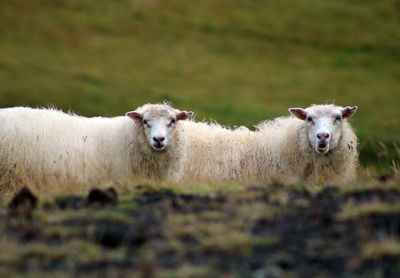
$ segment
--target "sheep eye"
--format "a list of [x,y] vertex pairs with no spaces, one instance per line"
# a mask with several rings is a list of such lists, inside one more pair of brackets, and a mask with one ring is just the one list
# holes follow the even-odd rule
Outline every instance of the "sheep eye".
[[307,120],[308,122],[312,122],[313,121],[312,117],[307,117]]
[[343,119],[339,116],[338,116],[334,119],[337,121],[341,121]]
[[148,123],[146,120],[143,120],[142,124],[143,122],[143,126],[144,125],[148,127],[149,128],[152,126],[149,124]]
[[176,120],[177,119],[171,119],[170,124],[169,122],[168,127],[171,127],[174,123],[175,125]]

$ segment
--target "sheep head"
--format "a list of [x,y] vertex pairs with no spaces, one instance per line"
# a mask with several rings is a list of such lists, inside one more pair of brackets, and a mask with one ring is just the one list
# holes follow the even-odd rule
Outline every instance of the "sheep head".
[[292,115],[306,122],[308,131],[308,137],[310,145],[314,148],[315,152],[319,154],[326,154],[337,146],[340,138],[344,119],[352,117],[357,110],[357,106],[352,106],[342,107],[331,105],[314,105],[305,109],[299,108],[290,108],[289,111]]
[[163,151],[172,139],[175,128],[178,121],[186,119],[193,115],[193,112],[181,111],[173,108],[167,104],[147,104],[134,111],[128,112],[125,115],[140,123],[143,128],[147,140],[152,149],[156,151]]

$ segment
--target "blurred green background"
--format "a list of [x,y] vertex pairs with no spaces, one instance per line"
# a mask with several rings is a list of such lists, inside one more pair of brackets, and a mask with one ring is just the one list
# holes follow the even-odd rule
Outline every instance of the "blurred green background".
[[101,115],[108,116],[121,115],[147,102],[172,101],[174,107],[196,111],[196,120],[213,119],[225,125],[244,125],[251,127],[261,120],[288,114],[287,108],[298,106],[305,107],[313,103],[335,103],[339,105],[358,105],[360,109],[351,121],[361,141],[361,163],[365,166],[388,167],[393,159],[400,156],[395,146],[400,140],[400,0],[342,0],[332,1],[310,0],[273,0],[269,1],[253,0],[242,1],[230,0],[211,1],[145,0],[47,0],[25,1],[1,0],[0,8],[0,107],[15,106],[53,106],[88,116]]

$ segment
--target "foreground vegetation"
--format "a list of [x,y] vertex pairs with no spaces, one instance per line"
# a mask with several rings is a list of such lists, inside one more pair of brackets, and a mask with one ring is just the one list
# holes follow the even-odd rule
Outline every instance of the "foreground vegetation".
[[[335,102],[340,105],[358,105],[360,108],[352,122],[361,141],[361,161],[364,166],[380,163],[386,167],[391,163],[394,142],[399,143],[400,133],[400,77],[400,37],[399,6],[397,0],[375,1],[320,1],[316,0],[300,1],[207,1],[192,2],[153,0],[90,1],[86,0],[44,0],[32,1],[2,0],[0,6],[0,106],[30,105],[47,107],[51,105],[85,115],[121,115],[143,103],[170,100],[179,108],[197,111],[197,120],[214,119],[225,125],[244,125],[251,127],[261,120],[288,114],[288,107],[306,106],[312,103]],[[381,156],[383,151],[379,141],[388,149],[389,156]]]
[[0,253],[0,277],[7,277],[203,277],[399,277],[400,270],[400,179],[388,175],[367,184],[353,184],[342,187],[330,186],[311,188],[302,183],[291,185],[250,186],[246,187],[236,184],[226,184],[221,186],[156,184],[151,182],[119,184],[114,185],[116,189],[95,189],[87,193],[50,197],[39,202],[26,190],[11,201],[9,206],[0,207],[0,248],[5,251]]

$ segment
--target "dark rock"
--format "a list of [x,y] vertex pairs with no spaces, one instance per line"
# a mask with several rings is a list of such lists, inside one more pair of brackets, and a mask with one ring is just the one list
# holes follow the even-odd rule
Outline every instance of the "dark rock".
[[26,187],[23,187],[20,192],[16,194],[9,204],[10,215],[14,217],[30,218],[31,216],[32,210],[36,208],[38,200],[36,196]]
[[116,204],[118,200],[118,196],[117,193],[114,188],[110,188],[106,190],[96,189],[94,189],[90,191],[87,197],[87,204],[90,205],[97,204],[99,205]]
[[121,223],[100,223],[96,225],[95,232],[95,241],[101,244],[106,247],[111,248],[115,248],[121,245],[122,243],[127,241],[129,236],[131,232],[131,228],[127,224]]

